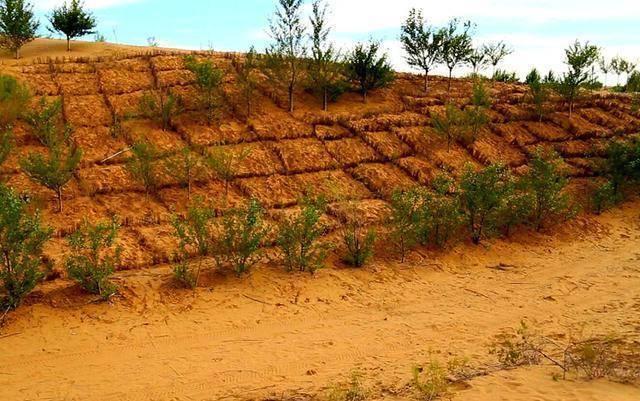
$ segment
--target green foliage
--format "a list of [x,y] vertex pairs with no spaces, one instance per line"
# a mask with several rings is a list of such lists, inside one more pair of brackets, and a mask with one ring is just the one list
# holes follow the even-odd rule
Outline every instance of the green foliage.
[[438,134],[447,140],[447,149],[450,150],[452,143],[463,138],[463,137],[467,131],[467,120],[464,112],[459,109],[455,104],[450,102],[446,105],[444,113],[434,115],[431,119],[433,127],[437,134]]
[[164,162],[164,170],[166,174],[174,179],[179,184],[187,188],[188,199],[191,199],[193,181],[203,177],[205,169],[203,162],[202,157],[189,146],[185,146],[176,154],[165,159]]
[[139,109],[141,116],[152,120],[161,125],[162,129],[165,131],[170,129],[173,123],[173,118],[182,111],[181,101],[169,91],[166,92],[161,90],[156,92],[147,92],[140,98]]
[[69,144],[65,142],[60,142],[48,148],[46,156],[40,153],[31,153],[25,158],[20,161],[20,165],[23,170],[31,180],[55,192],[56,194],[58,206],[58,212],[62,212],[62,190],[73,177],[75,172],[78,168],[82,157],[82,151],[74,144]]
[[224,195],[225,197],[225,202],[227,201],[230,183],[234,178],[241,163],[252,153],[249,147],[240,152],[233,152],[224,147],[216,147],[209,152],[206,157],[206,161],[207,165],[217,178],[223,181],[225,185]]
[[467,58],[466,62],[472,67],[472,72],[471,76],[477,79],[480,75],[480,71],[484,70],[486,66],[490,63],[490,61],[484,47],[480,48],[473,49]]
[[380,43],[371,41],[367,44],[359,43],[355,47],[347,57],[346,64],[347,75],[350,79],[358,88],[363,97],[363,101],[367,102],[367,96],[370,91],[388,86],[394,79],[394,74],[386,54],[380,54]]
[[400,40],[406,54],[405,59],[410,67],[419,69],[424,72],[424,90],[428,92],[428,78],[429,72],[438,64],[441,53],[441,37],[440,32],[433,27],[427,24],[423,16],[423,11],[415,8],[411,8],[409,15],[401,27],[401,33]]
[[640,72],[636,71],[634,71],[628,77],[626,86],[625,91],[631,93],[635,93],[640,92]]
[[270,26],[270,35],[274,42],[266,51],[266,58],[265,71],[267,75],[276,86],[286,87],[289,99],[289,111],[294,112],[294,91],[297,86],[302,68],[303,59],[306,54],[307,49],[305,45],[305,28],[302,17],[303,0],[278,0],[276,10]]
[[463,138],[470,144],[476,140],[480,130],[487,125],[491,121],[487,112],[491,105],[491,100],[485,85],[483,84],[481,80],[475,80],[473,87],[473,91],[470,104],[464,111],[466,122],[469,129],[469,135]]
[[[496,77],[497,68],[498,64],[508,56],[513,54],[513,49],[509,47],[506,43],[500,41],[495,43],[491,43],[483,46],[483,50],[488,60],[493,67],[494,73],[494,77]],[[504,82],[511,82],[509,81],[501,81]],[[517,80],[513,81],[517,83]]]
[[82,226],[68,238],[71,253],[66,259],[65,264],[69,277],[79,283],[83,289],[93,294],[99,295],[106,300],[117,292],[116,286],[109,280],[119,262],[122,248],[116,244],[119,225],[115,219],[109,222],[99,223],[94,225],[85,220]]
[[565,63],[569,66],[569,71],[564,74],[562,78],[556,86],[557,91],[565,100],[569,106],[569,115],[572,116],[574,103],[580,94],[580,90],[591,78],[591,67],[596,63],[599,58],[600,51],[598,47],[589,44],[589,42],[582,43],[575,41],[570,47],[565,50],[566,58]]
[[224,76],[224,72],[220,69],[214,66],[211,60],[206,59],[201,61],[192,56],[187,56],[185,59],[185,67],[195,75],[195,85],[199,92],[201,106],[206,110],[207,121],[209,125],[213,121],[215,109],[219,106],[220,100],[220,89]]
[[623,198],[625,189],[631,184],[635,184],[640,177],[640,143],[617,141],[612,141],[607,148],[607,155],[604,161],[602,172],[603,176],[608,179],[614,193],[618,197]]
[[496,69],[492,77],[493,82],[513,83],[517,83],[520,81],[519,80],[516,73],[514,72],[509,72],[504,70]]
[[256,199],[251,199],[244,208],[233,209],[225,213],[222,222],[222,228],[220,237],[216,242],[216,259],[220,267],[227,264],[233,268],[239,277],[246,272],[256,263],[260,260],[261,256],[260,247],[263,240],[268,233],[263,220],[264,211]]
[[352,372],[351,376],[348,382],[339,384],[332,387],[329,391],[327,397],[327,401],[365,401],[367,398],[367,390],[363,387],[361,374],[357,372]]
[[541,359],[540,349],[541,351],[540,335],[529,326],[525,321],[521,321],[520,326],[516,329],[514,334],[502,335],[491,347],[490,352],[496,356],[501,364],[506,367],[512,367],[538,364]]
[[462,216],[460,210],[458,197],[450,195],[455,183],[446,175],[439,175],[432,181],[432,190],[423,192],[422,191],[421,208],[419,216],[418,233],[418,239],[423,245],[432,244],[442,248],[449,242],[460,227],[462,222]]
[[511,230],[516,226],[527,223],[531,215],[531,211],[533,208],[533,198],[531,194],[524,185],[521,179],[511,176],[507,184],[508,186],[504,197],[502,206],[498,212],[497,221],[497,225],[507,237],[511,234]]
[[0,260],[0,281],[2,285],[0,292],[0,304],[5,308],[14,308],[18,307],[26,295],[30,293],[42,277],[41,267],[43,246],[51,236],[51,230],[42,226],[39,214],[29,212],[25,204],[13,191],[0,184],[0,252],[3,256]]
[[622,199],[622,194],[616,191],[616,189],[611,181],[607,181],[598,185],[597,185],[592,194],[592,201],[593,211],[597,214],[601,214],[601,213],[619,203]]
[[534,106],[535,112],[538,117],[540,122],[542,122],[543,117],[546,112],[546,103],[549,97],[549,92],[548,85],[543,82],[542,78],[536,69],[534,68],[527,76],[525,81],[529,88],[528,98],[530,103]]
[[37,106],[33,111],[29,112],[25,115],[25,120],[29,126],[31,133],[45,146],[49,148],[54,148],[63,144],[69,141],[72,133],[71,127],[64,124],[62,116],[62,103],[59,99],[52,102],[47,102],[46,98],[42,97]]
[[413,373],[412,385],[420,394],[425,401],[431,401],[449,396],[451,393],[450,386],[452,377],[463,375],[467,367],[468,363],[465,359],[457,358],[452,359],[445,365],[432,358],[429,362],[421,366],[414,366],[412,373]]
[[0,130],[0,168],[5,161],[6,161],[10,154],[13,149],[13,135],[12,131],[7,129],[8,130]]
[[344,68],[341,62],[339,53],[328,39],[330,32],[327,19],[327,6],[320,0],[315,0],[312,5],[312,14],[310,20],[312,31],[311,35],[312,45],[312,56],[309,61],[308,72],[310,88],[322,98],[324,111],[328,111],[328,104],[330,100],[335,101],[346,90],[346,83],[344,77]]
[[[174,277],[181,283],[189,288],[193,288],[197,287],[202,266],[203,258],[212,254],[213,250],[212,237],[212,220],[215,216],[215,210],[205,205],[202,199],[198,198],[190,204],[185,216],[174,215],[172,219],[172,224],[174,228],[174,236],[179,240],[178,249],[174,256]],[[196,255],[197,261],[195,266],[190,265],[189,258],[192,253]]]
[[22,116],[28,104],[31,97],[30,93],[27,87],[16,80],[14,77],[0,74],[0,130],[5,130],[12,126],[15,121]]
[[529,163],[530,171],[522,178],[524,187],[531,195],[533,200],[532,219],[534,225],[537,231],[542,229],[543,223],[553,217],[566,217],[570,211],[569,199],[565,191],[567,180],[565,176],[561,171],[557,154],[538,149]]
[[285,265],[288,271],[298,270],[303,272],[308,271],[312,273],[323,266],[327,255],[327,247],[318,240],[326,232],[326,228],[320,220],[326,208],[326,201],[321,197],[315,198],[306,195],[301,201],[301,210],[296,214],[285,219],[279,230],[277,244],[283,257]]
[[126,168],[132,177],[144,186],[147,195],[156,193],[159,185],[158,159],[161,154],[154,145],[146,141],[142,141],[134,144],[130,149],[131,155],[126,163]]
[[33,6],[28,1],[22,0],[0,0],[0,47],[5,48],[14,53],[16,59],[20,58],[20,49],[26,44],[34,40],[36,36],[39,24],[33,13]]
[[472,40],[470,32],[473,26],[470,21],[464,22],[461,27],[458,19],[452,19],[446,27],[440,29],[438,35],[441,41],[440,56],[440,60],[445,64],[449,71],[448,91],[451,87],[451,82],[453,70],[459,65],[467,60],[473,51]]
[[242,102],[246,108],[245,111],[246,119],[250,118],[252,114],[253,99],[254,97],[256,88],[258,84],[257,75],[260,60],[254,47],[252,46],[242,62],[236,64],[237,74],[237,82],[240,88],[240,93]]
[[349,206],[351,209],[349,213],[349,217],[342,232],[342,238],[346,251],[342,258],[344,262],[351,266],[359,268],[364,266],[373,255],[376,238],[376,233],[371,229],[366,229],[364,225],[358,218],[352,206]]
[[421,218],[421,193],[417,190],[411,190],[407,191],[394,191],[391,197],[391,208],[388,223],[390,240],[398,252],[402,263],[404,263],[407,253],[418,244],[418,233],[420,228]]
[[94,29],[96,28],[97,24],[96,20],[92,14],[84,9],[84,5],[81,0],[70,0],[69,4],[65,1],[61,7],[54,8],[48,19],[52,27],[48,29],[53,33],[57,32],[65,35],[67,40],[67,50],[71,51],[70,40],[87,35],[95,33]]
[[479,171],[475,171],[472,166],[466,166],[459,187],[460,206],[466,220],[474,244],[479,244],[482,238],[498,226],[498,217],[510,190],[510,179],[508,170],[503,165],[491,165]]
[[97,32],[94,36],[94,42],[99,43],[106,43],[107,41],[106,37],[104,34]]

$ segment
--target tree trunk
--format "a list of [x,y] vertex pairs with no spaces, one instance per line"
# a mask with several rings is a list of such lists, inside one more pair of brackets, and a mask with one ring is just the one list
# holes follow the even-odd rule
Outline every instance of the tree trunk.
[[292,113],[294,112],[294,101],[293,86],[291,85],[290,84],[288,92],[289,96],[289,112]]
[[67,37],[67,51],[70,52],[71,50],[70,37]]
[[367,92],[365,89],[362,93],[363,99],[363,103],[367,103]]
[[56,191],[58,208],[58,213],[61,213],[62,211],[62,188],[58,188]]
[[323,111],[328,111],[328,92],[326,88],[324,88],[323,99]]
[[449,69],[448,86],[448,91],[450,94],[452,79],[452,69]]
[[428,71],[425,71],[424,80],[424,89],[425,93],[428,92]]
[[15,59],[19,59],[20,57],[20,48],[16,48],[15,53]]

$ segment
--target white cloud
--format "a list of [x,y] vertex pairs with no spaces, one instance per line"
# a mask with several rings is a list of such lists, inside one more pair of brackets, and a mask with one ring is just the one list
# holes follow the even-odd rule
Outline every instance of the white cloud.
[[[98,9],[129,4],[139,2],[143,0],[85,0],[84,2],[85,6],[89,9]],[[35,3],[35,9],[47,11],[59,6],[63,4],[66,0],[37,0]]]

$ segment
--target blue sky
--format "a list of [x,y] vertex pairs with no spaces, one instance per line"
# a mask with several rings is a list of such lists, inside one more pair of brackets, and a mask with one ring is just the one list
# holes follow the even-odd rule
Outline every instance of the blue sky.
[[[602,47],[607,56],[620,55],[637,62],[640,57],[640,1],[622,0],[475,0],[327,0],[332,10],[331,23],[334,28],[333,38],[341,48],[349,48],[355,41],[375,38],[383,41],[396,68],[406,70],[398,40],[398,28],[410,7],[424,8],[428,21],[436,25],[443,24],[452,17],[469,18],[477,24],[475,43],[503,40],[511,44],[516,52],[506,60],[504,67],[524,75],[533,65],[544,70],[562,70],[563,48],[575,39],[588,40]],[[269,41],[265,31],[276,0],[84,0],[99,20],[99,30],[110,41],[143,45],[151,35],[163,46],[196,49],[234,50],[243,51],[253,44],[260,49]],[[43,18],[52,6],[62,3],[62,0],[34,0],[37,12]]]

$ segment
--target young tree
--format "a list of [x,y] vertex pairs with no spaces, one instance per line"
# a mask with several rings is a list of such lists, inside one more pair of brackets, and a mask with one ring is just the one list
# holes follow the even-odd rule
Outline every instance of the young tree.
[[[179,240],[178,250],[174,256],[174,275],[177,280],[187,287],[194,289],[197,287],[202,267],[203,259],[211,254],[213,250],[212,237],[213,239],[212,221],[215,216],[215,211],[212,207],[205,206],[202,199],[197,198],[189,207],[185,216],[173,216],[172,223],[174,230],[174,236]],[[189,258],[193,253],[197,258],[197,262],[195,267],[190,265]]]
[[77,170],[82,157],[82,151],[74,144],[63,141],[51,146],[47,149],[47,156],[40,153],[31,153],[25,158],[20,161],[21,168],[31,180],[55,192],[58,206],[57,211],[62,213],[62,192],[67,183],[72,179],[76,170]]
[[[13,149],[13,134],[12,130],[8,129],[0,129],[0,168],[5,161],[6,161],[10,154]],[[2,178],[0,174],[0,179]]]
[[161,154],[154,145],[145,141],[141,141],[134,144],[130,149],[131,155],[126,163],[126,168],[132,177],[143,185],[147,195],[154,194],[157,192],[159,185],[159,178],[157,160]]
[[305,29],[301,15],[303,0],[278,0],[278,6],[270,25],[270,34],[274,42],[266,51],[268,75],[277,82],[284,83],[287,87],[289,103],[289,112],[294,112],[294,92],[298,83],[304,57],[307,50],[304,42],[305,36]]
[[376,238],[376,233],[372,228],[366,229],[366,222],[362,221],[359,217],[355,206],[352,202],[348,202],[346,208],[347,218],[343,229],[341,233],[341,238],[346,249],[341,259],[348,265],[359,268],[364,266],[373,255]]
[[253,109],[253,100],[257,84],[257,80],[256,73],[259,67],[259,57],[254,47],[252,46],[242,62],[237,63],[236,67],[238,76],[237,82],[240,87],[240,93],[242,101],[246,108],[245,111],[247,120],[251,117]]
[[590,67],[598,60],[599,54],[599,48],[586,42],[583,44],[577,41],[565,50],[566,57],[565,63],[569,66],[569,71],[563,75],[563,77],[558,86],[558,90],[565,99],[569,106],[569,119],[572,116],[574,104],[580,93],[580,88],[590,80]]
[[52,233],[51,229],[42,227],[39,214],[29,212],[25,203],[10,189],[0,183],[0,255],[0,282],[2,286],[0,290],[0,305],[8,310],[18,307],[26,295],[32,291],[43,275],[40,269],[42,261],[42,253],[44,244],[50,239]]
[[491,100],[485,85],[480,80],[476,80],[473,85],[473,90],[470,105],[465,108],[464,112],[467,125],[471,135],[465,139],[471,143],[475,142],[480,130],[487,125],[490,121],[487,111],[491,106]]
[[422,192],[421,207],[419,219],[418,237],[422,245],[433,244],[439,247],[445,246],[459,229],[462,223],[462,216],[460,211],[459,200],[457,196],[453,196],[452,192],[455,190],[453,181],[450,177],[440,174],[432,180],[431,190]]
[[407,191],[394,191],[391,197],[390,215],[387,223],[390,229],[389,238],[400,255],[401,263],[404,263],[408,251],[417,245],[418,241],[418,237],[421,220],[420,205],[420,194],[418,190],[411,190]]
[[528,95],[530,103],[534,106],[535,112],[540,122],[542,122],[543,117],[546,110],[545,106],[549,96],[548,84],[544,83],[538,71],[534,68],[527,76],[525,82],[529,87],[529,91]]
[[187,56],[185,59],[185,65],[187,69],[193,73],[196,79],[195,83],[200,95],[200,102],[202,106],[206,111],[207,124],[211,124],[214,116],[214,109],[218,106],[220,94],[220,88],[225,73],[220,69],[214,66],[211,60],[207,60],[198,61],[194,56]]
[[172,126],[174,117],[181,112],[181,103],[180,99],[172,94],[171,91],[166,91],[162,90],[156,91],[151,91],[144,93],[139,102],[139,113],[144,117],[152,120],[161,125],[163,131],[169,130]]
[[230,183],[233,180],[240,165],[250,154],[251,150],[247,148],[240,152],[233,152],[226,148],[222,147],[216,147],[206,155],[206,163],[218,179],[224,182],[224,192],[225,204],[227,201]]
[[288,218],[282,223],[278,234],[277,243],[284,260],[285,265],[288,271],[296,269],[302,272],[307,271],[313,273],[318,269],[322,267],[327,255],[327,250],[325,246],[319,242],[320,237],[326,232],[326,228],[320,221],[321,218],[326,208],[326,201],[322,198],[313,198],[306,195],[301,202],[301,210],[295,215]]
[[423,16],[423,11],[413,7],[401,28],[401,33],[400,40],[406,54],[405,58],[409,66],[419,69],[424,72],[424,91],[428,92],[428,74],[439,61],[441,48],[441,37],[440,32],[433,27],[427,24]]
[[38,106],[32,111],[25,114],[24,118],[29,127],[30,131],[35,138],[39,140],[42,145],[47,147],[52,148],[69,141],[72,133],[71,127],[64,124],[62,113],[62,103],[59,99],[49,103],[44,97],[40,99]]
[[484,49],[485,48],[476,48],[470,53],[466,61],[472,68],[474,76],[476,76],[488,65],[490,61]]
[[343,66],[340,61],[340,56],[328,38],[331,29],[327,26],[327,6],[320,0],[315,0],[312,5],[312,14],[310,20],[312,30],[311,34],[312,48],[311,46],[312,54],[308,70],[311,86],[315,91],[321,95],[323,104],[323,110],[327,112],[330,98],[336,99],[344,90]]
[[31,97],[30,93],[26,85],[24,85],[17,81],[14,77],[0,74],[0,130],[5,130],[11,127],[17,119],[23,116]]
[[202,157],[189,146],[185,146],[176,154],[165,159],[164,164],[166,174],[176,180],[181,185],[187,188],[188,201],[191,198],[193,182],[203,176],[204,168]]
[[460,64],[466,62],[473,51],[472,41],[470,33],[472,26],[470,21],[463,23],[461,30],[457,19],[452,19],[446,27],[440,29],[438,34],[441,38],[441,60],[447,67],[449,72],[448,89],[450,92],[453,70]]
[[227,212],[223,217],[220,237],[215,242],[216,261],[220,267],[228,263],[235,271],[238,276],[248,271],[253,265],[259,261],[261,256],[260,247],[263,240],[268,233],[263,220],[264,211],[256,199],[250,199],[244,208],[233,209]]
[[492,165],[476,172],[470,165],[466,167],[461,179],[459,195],[461,208],[466,220],[474,244],[478,245],[485,234],[497,227],[499,213],[510,188],[508,171],[503,165]]
[[34,15],[32,4],[23,0],[0,0],[0,47],[5,48],[14,53],[16,59],[20,59],[20,49],[26,44],[34,40],[39,26],[39,23]]
[[96,28],[97,24],[93,15],[84,9],[84,5],[81,0],[70,0],[69,4],[65,1],[62,6],[53,9],[52,13],[49,17],[50,26],[49,30],[54,33],[61,33],[66,36],[67,44],[67,51],[71,51],[71,40],[76,38],[95,33],[94,29]]
[[92,224],[85,220],[82,226],[68,238],[71,254],[65,259],[65,264],[69,277],[79,283],[81,287],[90,293],[99,295],[106,300],[117,292],[116,286],[109,279],[120,262],[120,255],[122,251],[122,247],[116,244],[119,225],[115,219],[105,223]]
[[569,199],[565,191],[567,180],[565,176],[560,169],[558,156],[552,152],[548,152],[538,149],[529,163],[530,171],[522,178],[524,187],[531,194],[533,201],[533,207],[531,214],[534,226],[538,231],[542,229],[544,223],[549,217],[566,215],[569,210]]
[[450,151],[452,143],[462,138],[467,129],[467,123],[464,112],[459,109],[454,103],[448,103],[445,108],[445,112],[434,115],[431,119],[434,130],[441,136],[447,140],[447,150]]
[[361,43],[357,44],[351,53],[347,56],[347,74],[352,81],[357,85],[359,90],[363,97],[363,100],[366,104],[367,96],[369,91],[388,86],[394,80],[394,74],[391,66],[387,60],[387,54],[379,55],[380,49],[380,43],[373,41],[366,45]]
[[508,56],[513,54],[513,49],[509,47],[505,42],[499,41],[499,42],[487,44],[488,45],[483,46],[483,50],[493,68],[493,74],[495,74],[498,64]]
[[608,62],[607,61],[604,56],[598,60],[598,64],[601,71],[604,75],[604,86],[606,89],[608,80],[607,80],[609,72],[613,71],[612,70],[612,60]]

